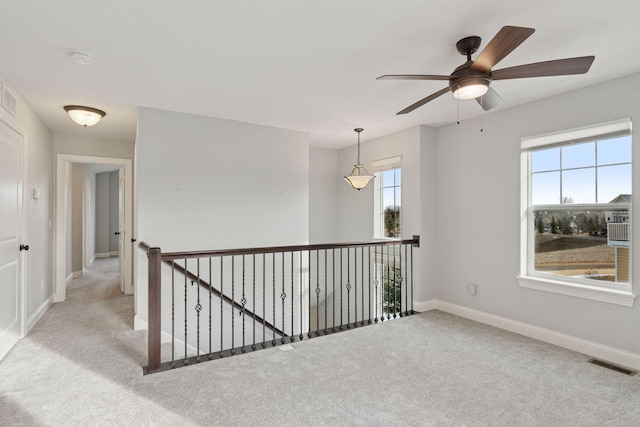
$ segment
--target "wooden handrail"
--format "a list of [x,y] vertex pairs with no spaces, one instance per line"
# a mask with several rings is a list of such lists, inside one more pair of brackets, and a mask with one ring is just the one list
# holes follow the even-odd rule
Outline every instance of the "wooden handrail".
[[[403,244],[410,244],[415,247],[420,247],[420,237],[414,235],[412,239],[399,240],[378,240],[362,242],[299,245],[249,248],[214,250],[196,251],[170,252],[162,253],[162,260],[167,260],[184,259],[206,257],[259,254],[289,252],[310,251],[320,250],[370,246],[391,246]],[[140,248],[147,252],[150,246],[144,242],[140,242]]]

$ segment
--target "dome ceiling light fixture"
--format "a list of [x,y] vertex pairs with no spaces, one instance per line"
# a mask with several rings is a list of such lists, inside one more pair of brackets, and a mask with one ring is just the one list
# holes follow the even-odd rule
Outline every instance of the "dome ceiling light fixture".
[[349,183],[351,187],[359,191],[360,190],[366,187],[369,182],[374,178],[366,169],[360,162],[360,134],[363,130],[363,128],[357,128],[353,130],[358,133],[357,156],[357,160],[355,165],[349,176],[345,176],[344,179]]
[[68,105],[63,108],[68,114],[71,119],[78,124],[85,127],[96,125],[106,114],[104,111],[90,107],[74,105]]

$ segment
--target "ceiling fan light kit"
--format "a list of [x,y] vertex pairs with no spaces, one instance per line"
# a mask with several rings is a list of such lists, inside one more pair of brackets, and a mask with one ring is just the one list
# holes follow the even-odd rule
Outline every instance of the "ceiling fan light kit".
[[493,81],[498,80],[548,76],[553,76],[583,74],[588,72],[595,58],[594,56],[588,56],[540,62],[505,68],[495,71],[491,69],[534,33],[534,28],[506,26],[499,31],[478,56],[475,61],[470,58],[477,51],[481,43],[481,38],[477,36],[464,37],[455,44],[458,52],[466,57],[467,61],[452,72],[449,76],[443,75],[423,75],[419,74],[383,75],[377,79],[414,80],[444,80],[449,82],[449,86],[422,99],[396,114],[406,114],[435,99],[451,91],[456,99],[475,99],[485,111],[496,107],[502,103],[502,99],[490,86]]

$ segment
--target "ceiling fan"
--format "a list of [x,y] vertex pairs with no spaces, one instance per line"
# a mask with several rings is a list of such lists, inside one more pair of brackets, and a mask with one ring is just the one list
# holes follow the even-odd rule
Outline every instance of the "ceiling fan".
[[379,80],[387,79],[406,80],[440,80],[449,82],[449,86],[422,99],[396,114],[406,114],[439,97],[450,90],[457,99],[475,99],[485,111],[502,104],[502,98],[489,86],[493,80],[500,80],[535,77],[583,74],[588,71],[595,58],[594,56],[577,57],[526,64],[492,71],[491,69],[536,31],[532,28],[509,26],[504,26],[487,45],[474,62],[470,57],[479,49],[481,42],[481,38],[477,36],[465,37],[457,42],[456,47],[459,53],[467,57],[467,61],[456,69],[449,75],[424,75],[420,74],[384,75],[377,78]]

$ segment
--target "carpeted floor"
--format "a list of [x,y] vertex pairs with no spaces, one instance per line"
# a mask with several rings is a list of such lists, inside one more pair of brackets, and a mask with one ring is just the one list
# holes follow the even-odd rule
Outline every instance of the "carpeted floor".
[[586,363],[589,357],[437,311],[316,339],[142,377],[142,366],[146,364],[146,333],[132,331],[133,297],[120,294],[117,284],[117,260],[98,260],[85,276],[69,284],[66,302],[54,305],[25,339],[21,340],[0,363],[0,425],[15,426],[164,425],[169,426],[208,425],[274,425],[545,426],[640,426],[640,376],[631,377]]

